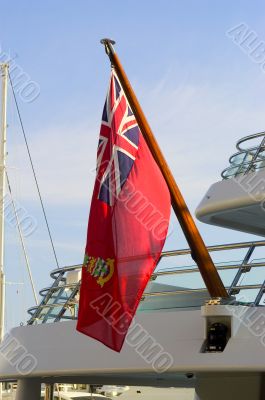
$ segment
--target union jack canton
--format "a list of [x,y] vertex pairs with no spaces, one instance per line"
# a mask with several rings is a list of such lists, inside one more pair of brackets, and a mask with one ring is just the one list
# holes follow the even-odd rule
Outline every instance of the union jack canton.
[[132,168],[138,151],[139,139],[140,131],[135,118],[130,108],[118,78],[114,70],[112,68],[111,80],[106,100],[103,111],[97,154],[97,181],[99,182],[98,199],[106,203],[112,207],[127,179]]

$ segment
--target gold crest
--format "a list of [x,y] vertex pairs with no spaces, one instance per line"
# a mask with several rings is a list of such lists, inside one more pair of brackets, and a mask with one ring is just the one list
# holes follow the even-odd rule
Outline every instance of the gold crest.
[[87,272],[93,277],[97,280],[96,281],[101,287],[102,288],[106,282],[107,282],[112,278],[114,271],[114,259],[108,258],[105,260],[99,257],[94,257],[86,255],[85,254],[84,262],[83,266],[85,267]]

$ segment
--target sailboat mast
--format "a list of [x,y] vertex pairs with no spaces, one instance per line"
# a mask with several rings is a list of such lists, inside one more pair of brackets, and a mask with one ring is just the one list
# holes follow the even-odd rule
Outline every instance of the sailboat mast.
[[5,305],[5,285],[4,262],[4,206],[5,186],[6,182],[5,175],[6,145],[7,116],[7,93],[8,71],[8,64],[0,64],[1,71],[2,85],[1,117],[1,125],[0,148],[0,343],[3,339],[4,335]]

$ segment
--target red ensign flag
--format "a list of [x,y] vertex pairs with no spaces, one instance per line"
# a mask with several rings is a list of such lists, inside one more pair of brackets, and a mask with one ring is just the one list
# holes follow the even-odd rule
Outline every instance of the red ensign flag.
[[120,351],[142,295],[159,258],[166,238],[170,214],[170,195],[163,177],[146,144],[114,70],[112,70],[109,89],[103,112],[97,155],[97,172],[89,218],[85,256],[82,272],[77,330],[98,340],[116,351]]

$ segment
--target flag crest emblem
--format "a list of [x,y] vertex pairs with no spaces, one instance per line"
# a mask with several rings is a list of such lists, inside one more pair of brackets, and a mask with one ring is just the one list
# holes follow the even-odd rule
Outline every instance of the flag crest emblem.
[[90,275],[96,279],[96,282],[100,285],[101,289],[107,281],[108,282],[112,277],[114,272],[114,259],[107,258],[106,260],[103,259],[99,257],[98,258],[85,255],[83,266],[85,267],[87,271]]

